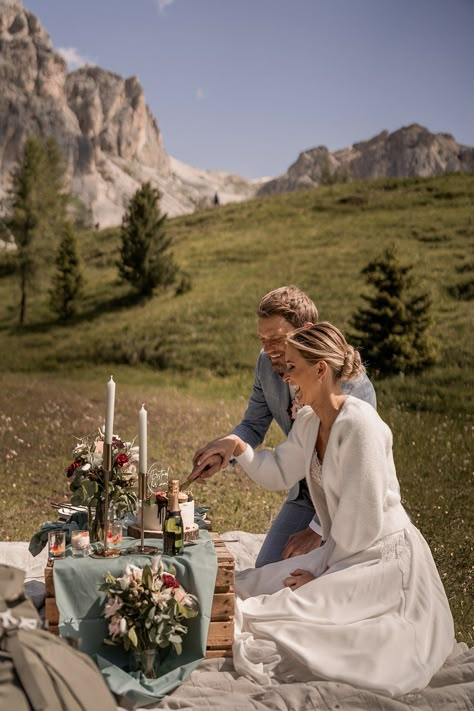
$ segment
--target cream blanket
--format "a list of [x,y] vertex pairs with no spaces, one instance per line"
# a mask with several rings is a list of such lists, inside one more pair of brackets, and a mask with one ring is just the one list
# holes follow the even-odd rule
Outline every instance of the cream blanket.
[[[336,682],[316,682],[279,684],[263,687],[248,679],[236,676],[231,659],[216,659],[203,661],[198,669],[173,693],[148,709],[176,711],[407,711],[474,711],[474,648],[470,649],[464,644],[458,643],[443,667],[433,678],[427,688],[420,693],[392,699]],[[16,566],[25,570],[27,580],[41,582],[46,558],[46,551],[34,559],[28,552],[28,543],[0,543],[0,563]],[[226,544],[235,557],[237,571],[252,566],[264,536],[232,531],[222,534],[222,538],[231,541]]]

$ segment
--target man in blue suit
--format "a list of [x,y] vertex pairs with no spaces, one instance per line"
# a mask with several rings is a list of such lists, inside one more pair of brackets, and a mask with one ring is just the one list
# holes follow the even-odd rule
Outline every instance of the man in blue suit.
[[[243,419],[232,432],[255,448],[262,443],[273,419],[287,436],[291,428],[297,403],[293,389],[283,378],[286,369],[285,352],[285,340],[288,333],[298,328],[318,322],[318,314],[315,304],[307,295],[295,286],[284,286],[270,292],[263,297],[257,309],[258,333],[262,348],[257,360],[253,389]],[[303,471],[300,482],[290,490],[287,498],[269,530],[256,561],[256,567],[308,552],[321,544],[321,529],[311,501]],[[226,466],[231,456],[222,458],[219,454],[206,462],[207,468],[203,471],[199,458],[211,443],[195,452],[192,478],[208,478]],[[365,400],[376,407],[375,390],[365,373],[359,380],[341,383],[343,392]]]

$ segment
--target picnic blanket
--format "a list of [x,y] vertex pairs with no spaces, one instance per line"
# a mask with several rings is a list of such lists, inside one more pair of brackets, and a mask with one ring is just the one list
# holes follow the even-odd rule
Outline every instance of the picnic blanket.
[[[196,670],[173,692],[159,702],[146,708],[152,711],[165,710],[174,711],[286,711],[474,711],[474,648],[470,649],[464,643],[457,643],[446,663],[422,692],[393,699],[337,682],[315,682],[279,684],[263,687],[248,679],[237,675],[234,670],[231,659],[205,659]],[[28,543],[0,543],[0,562],[19,567],[26,570],[26,580],[39,581],[46,556],[34,558],[28,553]],[[228,540],[227,546],[236,559],[236,570],[252,566],[264,536],[232,531],[222,534],[222,538]]]

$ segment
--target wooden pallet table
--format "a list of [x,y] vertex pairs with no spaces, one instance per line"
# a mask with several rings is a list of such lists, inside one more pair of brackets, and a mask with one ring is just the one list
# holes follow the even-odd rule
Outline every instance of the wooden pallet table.
[[[234,609],[235,601],[234,597],[235,563],[233,557],[220,537],[217,533],[209,532],[214,544],[217,557],[217,572],[206,649],[206,658],[232,657],[232,644],[234,632]],[[46,627],[52,634],[59,634],[59,611],[56,604],[52,563],[48,563],[45,569],[45,585],[46,589],[45,614]]]

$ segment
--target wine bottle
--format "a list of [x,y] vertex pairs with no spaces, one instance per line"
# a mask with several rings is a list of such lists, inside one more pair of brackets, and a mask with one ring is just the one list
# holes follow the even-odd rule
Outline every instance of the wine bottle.
[[163,527],[163,554],[171,556],[175,556],[183,553],[184,547],[184,528],[180,510],[178,498],[179,492],[179,480],[171,480],[169,485],[168,494],[168,505],[167,512]]

